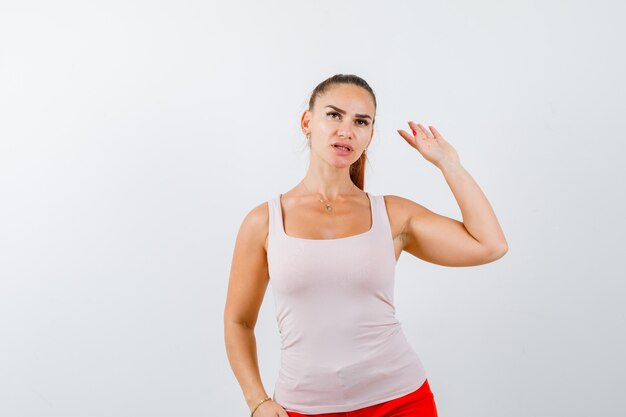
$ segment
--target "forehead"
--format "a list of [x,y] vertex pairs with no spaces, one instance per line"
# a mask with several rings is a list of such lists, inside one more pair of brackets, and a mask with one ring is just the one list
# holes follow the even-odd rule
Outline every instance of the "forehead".
[[316,102],[316,107],[321,108],[331,104],[352,113],[366,113],[372,115],[375,111],[374,102],[369,92],[363,88],[352,84],[339,84],[331,87],[321,96],[319,96]]

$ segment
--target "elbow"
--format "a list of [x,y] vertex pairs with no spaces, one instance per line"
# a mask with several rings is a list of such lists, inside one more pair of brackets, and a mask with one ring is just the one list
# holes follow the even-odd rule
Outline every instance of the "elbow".
[[491,246],[485,249],[484,254],[484,263],[489,263],[497,260],[503,257],[508,251],[508,246],[505,242],[503,244]]
[[495,261],[496,260],[502,258],[508,251],[508,243],[504,242],[492,251],[493,255]]

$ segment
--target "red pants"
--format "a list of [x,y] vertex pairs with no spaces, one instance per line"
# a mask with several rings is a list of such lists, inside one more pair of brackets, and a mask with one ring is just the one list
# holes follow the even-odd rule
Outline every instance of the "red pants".
[[320,417],[436,417],[438,416],[433,393],[432,393],[427,379],[421,387],[414,391],[401,397],[377,404],[354,410],[345,412],[341,412],[318,414],[303,414],[287,411],[287,414],[291,417],[305,417],[309,416]]

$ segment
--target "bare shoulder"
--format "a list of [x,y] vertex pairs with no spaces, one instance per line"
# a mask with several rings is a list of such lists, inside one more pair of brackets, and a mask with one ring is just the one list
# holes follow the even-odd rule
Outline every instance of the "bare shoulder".
[[266,244],[269,226],[269,211],[268,202],[266,201],[259,204],[248,211],[243,220],[240,227],[239,235],[250,243],[260,244],[266,251]]
[[387,209],[387,214],[391,228],[391,232],[394,240],[398,241],[401,250],[403,248],[406,242],[408,237],[408,229],[412,214],[414,213],[415,207],[422,207],[422,206],[406,198],[391,194],[387,195],[383,195],[385,202],[385,206]]
[[[421,213],[425,214],[429,211],[427,208],[409,199],[395,195],[385,195],[383,196],[387,210],[389,219],[392,227],[392,231],[402,233],[403,235],[407,233],[407,229],[412,216],[418,215]],[[397,235],[394,232],[394,237]]]
[[421,209],[425,212],[429,209],[409,199],[400,196],[394,195],[383,195],[385,203],[389,210],[394,212],[394,214],[407,214],[416,210],[420,211]]

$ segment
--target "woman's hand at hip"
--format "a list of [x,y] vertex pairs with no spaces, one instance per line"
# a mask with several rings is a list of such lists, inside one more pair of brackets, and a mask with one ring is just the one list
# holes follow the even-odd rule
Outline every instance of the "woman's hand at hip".
[[261,404],[254,412],[253,417],[289,417],[289,415],[285,409],[281,405],[276,402],[272,400],[268,400]]

